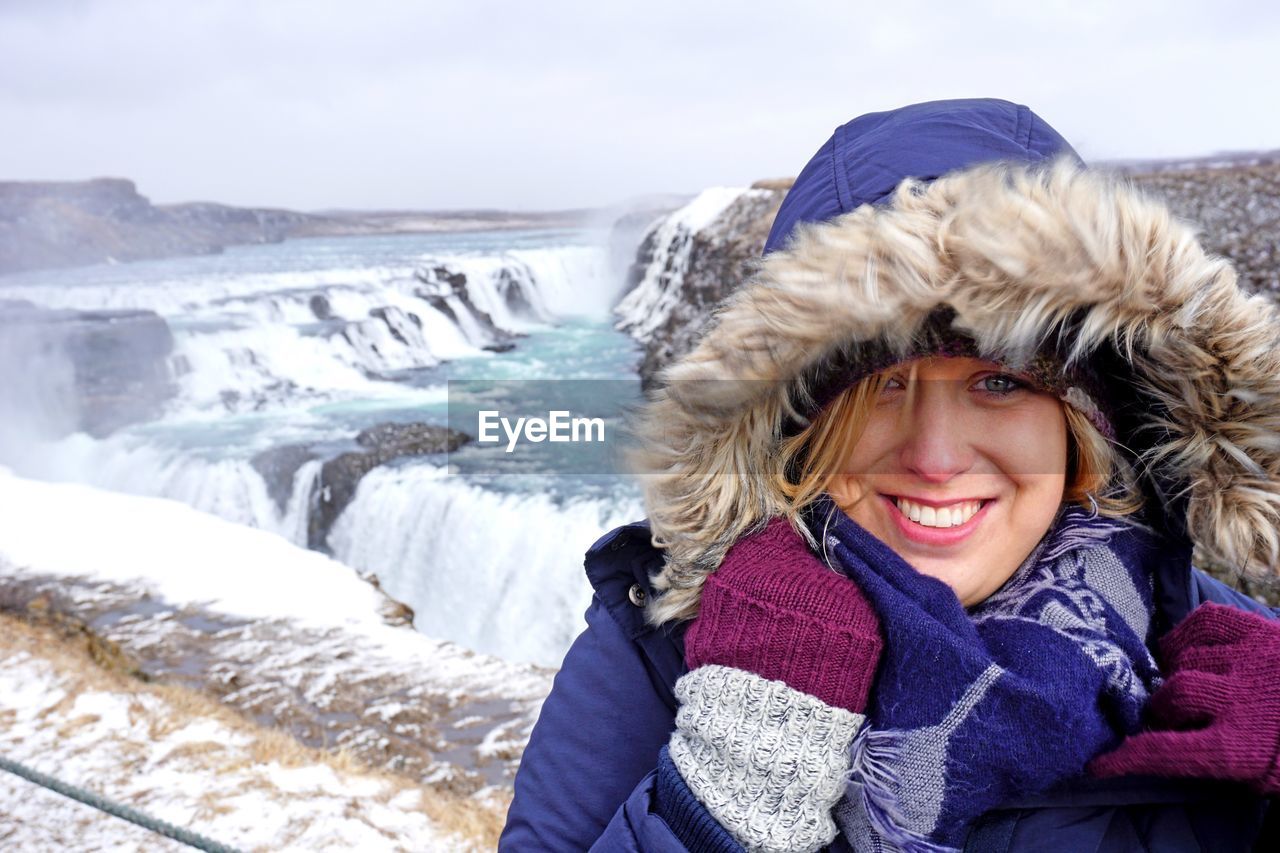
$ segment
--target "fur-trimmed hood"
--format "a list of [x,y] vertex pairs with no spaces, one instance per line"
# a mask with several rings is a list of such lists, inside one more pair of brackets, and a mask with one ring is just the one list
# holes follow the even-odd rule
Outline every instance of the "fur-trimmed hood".
[[1165,205],[1117,176],[1088,170],[1067,154],[1039,164],[986,163],[950,172],[930,182],[908,178],[880,205],[865,204],[830,220],[798,224],[785,245],[765,256],[752,277],[719,307],[695,350],[665,370],[631,427],[638,441],[630,461],[641,476],[654,542],[667,556],[648,617],[656,622],[695,616],[703,578],[717,567],[731,544],[762,521],[784,513],[785,500],[773,481],[777,443],[809,374],[839,352],[869,341],[907,342],[923,320],[941,306],[955,310],[954,326],[974,338],[984,351],[1026,351],[1061,335],[1077,353],[1101,360],[1116,397],[1130,401],[1116,422],[1118,439],[1138,472],[1149,506],[1159,506],[1169,535],[1188,536],[1207,558],[1253,573],[1271,573],[1280,561],[1280,317],[1269,299],[1241,291],[1229,261],[1206,254],[1189,225],[1174,218]]

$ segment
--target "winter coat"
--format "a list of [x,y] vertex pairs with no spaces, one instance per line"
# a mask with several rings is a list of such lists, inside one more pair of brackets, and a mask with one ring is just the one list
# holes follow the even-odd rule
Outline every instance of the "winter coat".
[[[801,174],[779,214],[769,252],[748,281],[721,305],[693,351],[664,372],[634,429],[641,442],[632,462],[645,473],[646,521],[611,531],[589,550],[585,564],[595,592],[584,631],[566,657],[523,758],[500,850],[684,850],[654,807],[654,766],[674,727],[673,683],[683,672],[682,625],[697,614],[701,584],[733,543],[763,519],[784,514],[785,500],[772,484],[775,439],[830,364],[867,345],[903,346],[922,321],[941,307],[955,311],[953,324],[990,352],[1027,352],[1056,337],[1079,346],[1108,380],[1108,415],[1139,476],[1144,518],[1162,535],[1151,643],[1204,600],[1271,612],[1191,568],[1193,546],[1215,562],[1256,571],[1280,564],[1280,314],[1270,301],[1242,293],[1229,262],[1205,254],[1191,230],[1157,202],[1121,180],[1080,169],[1066,143],[1027,109],[998,100],[937,102],[859,119],[841,128]],[[1266,804],[1238,785],[1129,778],[1078,783],[989,813],[972,828],[966,850],[1244,850],[1258,834]],[[1040,170],[987,162],[992,159],[1045,162]]]
[[[499,851],[637,851],[665,853],[685,850],[652,807],[658,752],[673,732],[676,708],[672,685],[686,670],[683,658],[683,625],[658,629],[645,622],[642,605],[654,593],[652,578],[663,564],[662,554],[650,544],[649,523],[642,521],[614,529],[593,544],[584,560],[595,594],[586,614],[588,626],[571,647],[541,712],[515,780],[515,793]],[[1265,803],[1239,786],[1213,782],[1190,783],[1150,779],[1125,779],[1081,784],[1052,796],[1010,805],[975,826],[966,850],[1047,850],[1150,851],[1247,850],[1260,829]],[[1190,567],[1185,551],[1171,553],[1157,574],[1158,615],[1164,624],[1174,624],[1202,602],[1213,601],[1276,617],[1276,612]]]

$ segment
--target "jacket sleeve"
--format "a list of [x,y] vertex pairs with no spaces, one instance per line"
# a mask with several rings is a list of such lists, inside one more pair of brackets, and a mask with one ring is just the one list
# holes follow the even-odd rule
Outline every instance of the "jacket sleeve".
[[1261,615],[1270,618],[1280,618],[1280,608],[1273,608],[1259,602],[1244,593],[1234,589],[1199,569],[1193,569],[1194,594],[1192,608],[1203,602],[1210,601]]
[[499,844],[500,852],[587,850],[599,841],[603,849],[660,851],[684,849],[651,807],[660,750],[674,729],[674,711],[664,700],[639,648],[628,637],[597,595],[586,613],[587,628],[573,643],[546,699],[514,781],[514,797]]
[[644,778],[629,798],[618,810],[606,830],[591,849],[591,853],[611,853],[616,850],[631,853],[746,853],[696,798],[663,747],[657,768]]

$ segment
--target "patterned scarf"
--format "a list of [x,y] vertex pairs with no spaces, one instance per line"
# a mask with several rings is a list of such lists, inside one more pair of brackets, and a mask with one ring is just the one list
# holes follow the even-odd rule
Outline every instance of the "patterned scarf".
[[1161,678],[1146,644],[1153,607],[1154,534],[1135,523],[1098,516],[1066,504],[1043,539],[1002,588],[967,612],[947,584],[921,574],[849,517],[826,494],[811,508],[810,527],[831,563],[860,585],[880,615],[886,642],[864,728],[853,745],[853,779],[835,814],[845,840],[857,850],[935,851],[962,848],[971,823],[985,812],[1020,797],[1034,796],[1083,774],[1086,761],[1137,729],[1142,708]]

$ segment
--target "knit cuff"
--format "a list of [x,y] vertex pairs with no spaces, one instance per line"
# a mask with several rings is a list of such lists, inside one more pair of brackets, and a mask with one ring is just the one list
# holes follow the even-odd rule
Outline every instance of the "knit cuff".
[[681,703],[669,747],[670,757],[694,795],[729,833],[749,851],[814,851],[831,842],[838,832],[830,812],[843,793],[850,766],[850,746],[864,719],[862,715],[828,705],[814,697],[749,672],[711,664],[694,670],[677,680],[674,693]]
[[[813,576],[777,574],[764,581],[775,586],[774,594],[780,599],[806,602],[803,608],[773,603],[757,589],[740,589],[708,577],[699,615],[686,636],[686,655],[691,670],[708,665],[725,666],[757,674],[767,679],[781,681],[794,689],[821,699],[825,704],[860,713],[866,706],[883,646],[875,613],[851,581],[825,569]],[[840,609],[840,618],[824,614],[815,617],[819,605]]]
[[667,824],[687,851],[691,853],[743,853],[743,848],[709,812],[693,794],[671,759],[668,746],[664,746],[660,751],[655,783],[654,810]]

